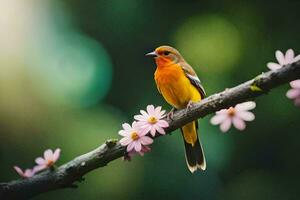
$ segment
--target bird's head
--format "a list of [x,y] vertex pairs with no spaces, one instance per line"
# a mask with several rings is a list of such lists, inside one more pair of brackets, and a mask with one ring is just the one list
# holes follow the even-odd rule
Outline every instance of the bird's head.
[[184,60],[183,59],[183,58],[179,52],[179,51],[174,48],[173,47],[164,45],[164,46],[157,47],[154,51],[147,54],[145,55],[148,56],[152,56],[155,58],[156,62],[158,65],[172,63],[177,63]]

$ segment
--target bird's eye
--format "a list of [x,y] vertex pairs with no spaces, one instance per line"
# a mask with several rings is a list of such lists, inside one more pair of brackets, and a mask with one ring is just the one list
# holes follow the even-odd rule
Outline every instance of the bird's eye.
[[165,51],[162,53],[166,56],[170,54],[170,52],[169,51]]

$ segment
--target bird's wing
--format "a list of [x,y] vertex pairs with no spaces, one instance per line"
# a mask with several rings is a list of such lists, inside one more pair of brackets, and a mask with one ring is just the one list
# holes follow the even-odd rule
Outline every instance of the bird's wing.
[[185,62],[184,63],[180,63],[180,65],[184,71],[186,76],[190,81],[197,89],[201,95],[201,98],[204,98],[206,95],[206,93],[202,85],[200,80],[195,72],[191,66]]

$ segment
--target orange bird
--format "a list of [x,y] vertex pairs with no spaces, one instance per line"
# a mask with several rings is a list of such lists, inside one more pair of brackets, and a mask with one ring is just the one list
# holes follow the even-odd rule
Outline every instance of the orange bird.
[[[198,77],[193,69],[184,59],[179,52],[179,51],[172,47],[168,46],[160,46],[150,53],[146,54],[148,56],[153,56],[157,66],[154,76],[158,90],[169,104],[174,107],[168,115],[169,118],[172,118],[175,109],[182,109],[184,108],[189,109],[194,103],[199,101],[205,97],[205,91]],[[186,162],[189,169],[192,173],[199,169],[204,170],[207,168],[202,146],[199,140],[199,137],[197,133],[198,125],[198,121],[194,121],[181,127],[181,129],[184,141]]]

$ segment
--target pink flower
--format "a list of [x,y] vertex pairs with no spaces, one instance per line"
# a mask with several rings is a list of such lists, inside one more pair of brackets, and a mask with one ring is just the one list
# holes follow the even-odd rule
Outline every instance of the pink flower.
[[140,152],[135,152],[137,151],[133,150],[127,153],[123,158],[124,161],[131,161],[132,156],[136,155],[137,154],[141,155],[139,156],[144,156],[144,154],[151,151],[151,148],[148,146],[146,146],[142,145],[142,148]]
[[24,178],[28,178],[32,177],[35,173],[36,172],[32,169],[27,169],[23,171],[20,167],[16,166],[14,166],[15,171],[22,177]]
[[238,104],[234,107],[230,107],[229,109],[223,109],[217,112],[215,116],[211,118],[211,123],[214,125],[219,125],[220,123],[220,128],[222,132],[225,132],[229,130],[232,123],[237,129],[242,130],[244,130],[246,126],[245,121],[253,121],[255,117],[253,113],[249,112],[248,110],[254,109],[256,106],[255,102],[251,101],[247,102],[246,102]]
[[285,65],[290,64],[299,60],[300,59],[300,55],[299,55],[295,57],[294,51],[292,49],[288,49],[285,54],[285,56],[281,51],[277,50],[275,53],[276,58],[278,62],[278,63],[271,62],[267,63],[267,67],[272,70],[276,70],[280,68]]
[[[295,58],[294,52],[292,49],[289,49],[284,56],[283,53],[281,51],[277,50],[275,54],[276,57],[279,63],[280,64],[274,63],[272,62],[267,64],[268,68],[272,69],[270,70],[275,70],[281,68],[283,65],[290,64],[299,60],[300,60],[300,55],[297,55]],[[300,80],[295,80],[289,83],[291,84],[292,89],[288,90],[288,91],[286,94],[287,97],[294,100],[294,104],[297,106],[300,106]]]
[[36,158],[35,163],[36,161],[37,165],[35,168],[35,171],[40,171],[53,166],[58,159],[59,159],[61,150],[58,147],[54,152],[50,149],[49,149],[44,152],[44,158],[40,157]]
[[164,128],[168,127],[169,125],[167,121],[161,119],[165,117],[164,113],[166,112],[163,110],[161,110],[161,106],[156,107],[156,108],[152,105],[148,105],[147,108],[147,112],[143,110],[139,111],[141,112],[141,115],[136,115],[135,114],[134,119],[138,120],[137,124],[141,127],[142,131],[147,133],[150,132],[152,136],[155,136],[156,131],[161,134],[165,134],[165,132]]
[[293,88],[289,90],[288,91],[286,94],[287,97],[294,100],[294,104],[297,106],[300,106],[300,78],[299,80],[295,80],[291,82],[290,81],[290,86]]
[[124,123],[122,126],[123,128],[124,129],[119,131],[119,135],[123,136],[124,137],[120,140],[120,144],[123,146],[127,146],[127,152],[134,150],[139,153],[142,149],[142,145],[147,146],[145,145],[149,145],[153,143],[153,139],[145,135],[148,133],[146,133],[141,131],[140,126],[136,123],[138,122],[133,122],[131,127],[128,123]]

